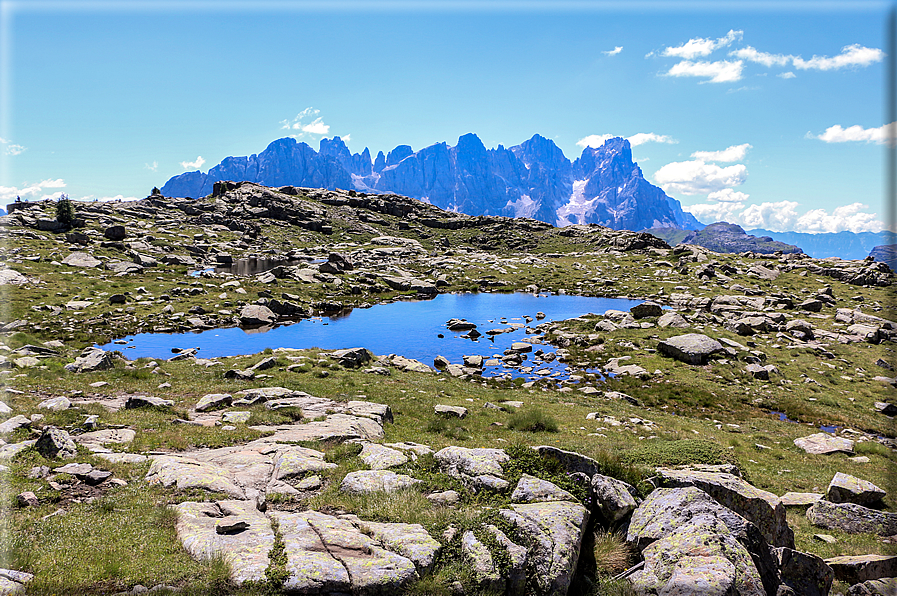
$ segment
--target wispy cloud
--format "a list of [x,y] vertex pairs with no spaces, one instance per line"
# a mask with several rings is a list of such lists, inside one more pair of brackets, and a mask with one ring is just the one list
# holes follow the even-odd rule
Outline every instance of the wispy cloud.
[[66,182],[62,179],[45,179],[36,185],[42,188],[62,188],[66,187]]
[[793,59],[794,67],[800,69],[810,69],[826,71],[850,67],[865,67],[884,59],[885,53],[879,49],[865,47],[858,44],[853,44],[842,48],[841,54],[833,57],[818,57],[814,55],[811,59],[805,60],[798,56]]
[[835,125],[828,128],[821,135],[814,135],[808,132],[806,136],[810,138],[818,139],[828,143],[861,142],[893,145],[897,136],[897,121],[877,128],[870,128],[866,129],[858,125],[855,125],[845,128],[839,125]]
[[10,144],[6,146],[5,151],[6,154],[15,156],[23,153],[26,149],[24,146],[16,144]]
[[775,66],[786,66],[794,57],[789,55],[768,53],[757,50],[750,46],[735,50],[728,55],[751,62],[758,63],[768,67]]
[[822,209],[814,209],[802,214],[798,214],[799,203],[785,200],[776,202],[767,202],[746,206],[742,202],[730,203],[700,204],[682,207],[690,212],[700,221],[707,223],[723,221],[740,225],[748,229],[757,228],[769,229],[773,231],[793,231],[811,233],[817,233],[849,231],[857,233],[870,231],[877,232],[887,228],[879,219],[877,214],[867,212],[868,205],[857,202],[835,208],[832,212]]
[[726,36],[716,39],[694,38],[679,46],[665,48],[661,54],[665,56],[671,56],[690,60],[697,57],[707,56],[716,50],[731,45],[734,41],[742,39],[743,31],[730,30]]
[[158,162],[153,160],[152,164],[149,164],[145,163],[144,168],[154,172],[157,171],[158,167]]
[[701,61],[695,62],[688,60],[683,60],[670,68],[666,74],[669,76],[680,77],[702,77],[708,79],[706,82],[717,83],[736,82],[742,78],[743,62],[740,60],[734,61]]
[[323,136],[329,134],[330,126],[324,123],[322,117],[318,117],[321,111],[312,107],[308,107],[302,111],[294,118],[281,121],[281,129],[285,129],[295,131],[299,131],[289,136],[297,138],[301,137],[307,134],[312,135],[319,135]]
[[602,53],[606,55],[611,56],[616,55],[622,52],[623,48],[623,46],[616,46],[613,50],[603,51]]
[[787,72],[780,73],[776,75],[778,77],[784,79],[791,79],[796,78],[796,76],[793,72],[789,71],[785,71]]
[[[637,146],[645,143],[652,142],[671,144],[675,144],[679,142],[675,139],[666,135],[660,135],[653,133],[638,133],[627,138],[631,146]],[[602,135],[589,135],[577,141],[576,145],[584,148],[586,147],[599,148],[608,140],[621,135],[604,134]]]
[[748,150],[753,147],[749,144],[745,143],[740,145],[732,146],[720,151],[698,151],[691,154],[690,156],[702,161],[729,162],[739,161],[744,159]]
[[196,160],[192,162],[185,161],[181,162],[181,166],[185,169],[199,169],[206,161],[202,156],[198,156]]

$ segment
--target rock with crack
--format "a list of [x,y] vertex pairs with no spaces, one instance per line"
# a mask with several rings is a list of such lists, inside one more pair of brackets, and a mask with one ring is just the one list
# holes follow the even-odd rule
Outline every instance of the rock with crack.
[[209,560],[221,556],[230,564],[233,581],[239,585],[247,581],[261,582],[266,579],[265,572],[269,565],[268,553],[273,545],[275,536],[268,519],[251,502],[230,500],[211,503],[185,502],[173,507],[178,514],[176,526],[177,535],[186,550],[197,560]]
[[771,545],[794,548],[794,535],[787,522],[785,508],[780,498],[772,493],[758,489],[733,474],[683,469],[657,468],[661,484],[666,487],[694,486],[704,491],[724,506],[739,514],[757,526]]
[[646,566],[631,578],[636,589],[645,594],[667,594],[692,587],[692,593],[711,594],[775,594],[778,583],[778,565],[769,546],[757,527],[733,511],[723,506],[697,487],[688,486],[680,488],[663,488],[654,490],[634,512],[628,529],[627,540],[641,550]]
[[13,596],[26,595],[26,585],[34,578],[33,574],[14,570],[0,568],[0,594]]
[[324,453],[316,450],[299,446],[288,446],[277,451],[273,461],[273,469],[272,480],[286,480],[313,472],[318,472],[334,468],[338,465],[324,460]]
[[[285,585],[286,591],[304,593],[329,593],[338,591],[365,594],[390,594],[399,592],[403,586],[419,577],[413,561],[383,548],[378,542],[355,527],[351,521],[313,511],[306,511],[299,513],[274,512],[271,516],[278,521],[285,546],[289,576]],[[325,577],[328,584],[327,588],[313,586]],[[342,567],[343,575],[336,566],[325,557],[324,553]]]
[[360,470],[346,474],[340,486],[340,490],[347,493],[358,494],[378,492],[390,493],[411,487],[422,482],[407,475],[385,470]]
[[203,462],[184,456],[155,456],[145,479],[150,484],[160,484],[165,487],[175,486],[179,490],[184,490],[192,488],[199,488],[210,492],[223,493],[235,499],[246,499],[246,495],[243,489],[237,486],[230,471],[218,465]]
[[825,498],[829,501],[836,503],[854,503],[860,505],[867,505],[876,503],[886,496],[886,492],[871,482],[840,472],[834,476],[827,489]]
[[535,577],[538,589],[541,593],[552,596],[566,595],[571,582],[578,562],[583,537],[589,518],[589,514],[586,508],[576,503],[564,501],[552,502],[510,505],[508,509],[499,509],[499,514],[516,527],[520,535],[524,536],[530,543],[530,547],[527,567]]
[[552,483],[523,473],[511,496],[512,501],[520,503],[526,503],[552,501],[576,501],[575,497],[571,494]]
[[897,534],[897,514],[873,509],[852,503],[834,503],[824,500],[819,500],[807,510],[806,517],[812,524],[823,528],[839,530],[849,534],[868,533],[883,536],[892,536]]
[[432,570],[441,548],[440,543],[431,537],[421,524],[393,523],[381,523],[361,520],[353,518],[353,523],[360,531],[374,539],[378,543],[385,548],[409,559],[414,563],[417,570],[423,574]]
[[591,479],[591,491],[599,512],[606,522],[613,525],[618,523],[625,519],[639,505],[634,497],[637,493],[635,488],[627,483],[612,477],[599,474],[594,474]]
[[94,372],[113,368],[114,364],[111,353],[98,348],[89,347],[82,352],[81,356],[77,357],[73,363],[65,365],[65,370],[77,373]]
[[493,558],[488,548],[477,538],[473,532],[468,530],[463,533],[461,541],[461,552],[465,560],[469,564],[475,580],[481,588],[491,591],[501,591],[504,587],[504,581],[494,563]]

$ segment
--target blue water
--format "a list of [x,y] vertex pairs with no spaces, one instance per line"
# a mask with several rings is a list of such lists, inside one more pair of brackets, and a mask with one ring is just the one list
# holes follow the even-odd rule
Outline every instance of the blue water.
[[[208,358],[252,354],[279,347],[304,349],[316,347],[327,350],[356,347],[363,347],[378,355],[396,354],[415,359],[432,367],[434,357],[440,354],[453,363],[461,364],[463,355],[479,355],[499,358],[512,343],[528,338],[524,328],[494,336],[492,342],[485,331],[510,326],[499,321],[504,317],[510,323],[526,324],[523,318],[526,314],[534,319],[528,326],[577,317],[589,313],[599,314],[614,309],[626,311],[642,301],[577,296],[515,293],[466,293],[462,294],[442,294],[430,300],[399,301],[351,311],[334,317],[315,317],[267,330],[245,330],[235,327],[179,334],[149,333],[123,337],[127,346],[110,343],[99,347],[108,350],[121,349],[130,360],[142,357],[167,358],[172,356],[171,348],[201,348],[198,357]],[[460,337],[464,332],[450,332],[445,324],[450,318],[462,318],[477,324],[481,337],[476,341]],[[565,374],[566,366],[558,362],[534,364],[531,352],[523,365]],[[484,368],[484,377],[509,372],[514,376],[538,377],[498,366]],[[551,345],[534,345],[534,350],[555,351]],[[539,310],[547,316],[541,320],[535,320]]]

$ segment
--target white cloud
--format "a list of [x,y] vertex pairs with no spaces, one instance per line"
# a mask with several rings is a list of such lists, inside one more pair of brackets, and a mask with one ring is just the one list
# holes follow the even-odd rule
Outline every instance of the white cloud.
[[793,58],[794,67],[800,69],[810,69],[827,71],[849,67],[864,67],[884,59],[885,53],[879,49],[865,47],[858,44],[842,47],[842,53],[834,57],[818,57],[814,55],[811,59],[805,60],[798,56]]
[[745,207],[743,203],[726,203],[700,204],[682,207],[704,223],[723,221],[737,224],[747,229],[762,228],[774,231],[793,231],[809,233],[831,233],[843,231],[860,232],[878,232],[885,228],[885,224],[879,220],[877,214],[865,212],[868,206],[859,202],[837,207],[830,213],[824,209],[814,209],[802,214],[798,213],[799,202],[786,201],[766,202]]
[[349,143],[351,140],[351,134],[347,134],[341,137],[341,138],[344,142]]
[[[677,140],[667,135],[660,135],[653,133],[638,133],[627,138],[631,146],[637,146],[645,143],[652,142],[671,144],[677,144]],[[608,140],[621,135],[604,134],[602,135],[589,135],[577,141],[576,145],[584,148],[586,147],[599,148]]]
[[585,148],[585,147],[598,148],[602,146],[606,141],[617,136],[618,135],[607,134],[602,135],[589,135],[577,141],[576,145]]
[[737,146],[732,146],[720,151],[700,151],[692,153],[691,156],[701,161],[705,161],[732,162],[739,161],[745,158],[747,150],[753,147],[749,144],[745,143]]
[[746,168],[742,163],[726,167],[722,167],[699,160],[694,161],[674,162],[664,165],[652,176],[659,186],[668,192],[677,192],[688,195],[706,194],[725,190],[742,184],[746,181],[748,173]]
[[796,76],[793,72],[789,71],[775,75],[778,77],[784,79],[791,79],[796,78]]
[[817,136],[807,132],[807,137],[821,140],[828,143],[860,142],[884,144],[888,143],[893,144],[897,134],[897,122],[896,122],[876,128],[865,129],[857,124],[846,128],[836,125],[827,128],[824,133]]
[[6,147],[5,152],[6,154],[15,156],[23,153],[26,149],[24,146],[16,144],[10,144]]
[[749,45],[747,47],[735,50],[729,53],[730,56],[756,63],[762,64],[768,67],[775,66],[785,66],[795,57],[788,55],[767,53],[757,50]]
[[180,163],[184,169],[199,169],[204,164],[206,160],[199,155],[196,160],[192,162],[184,161]]
[[154,172],[157,171],[158,167],[158,162],[153,160],[152,164],[149,164],[145,163],[145,169],[147,169]]
[[289,130],[299,131],[289,136],[296,138],[300,138],[306,135],[327,135],[331,127],[324,123],[322,118],[318,116],[321,111],[312,107],[307,107],[294,118],[281,121],[281,128]]
[[0,202],[4,205],[13,201],[18,197],[24,200],[58,199],[62,191],[53,192],[49,194],[45,193],[45,189],[54,189],[67,187],[64,179],[46,179],[35,184],[24,183],[23,187],[6,187],[0,186]]
[[749,195],[746,193],[734,190],[730,188],[727,188],[722,190],[709,193],[707,198],[710,200],[726,203],[742,203],[748,199]]
[[638,133],[627,138],[632,146],[637,146],[649,142],[654,142],[668,144],[675,144],[679,142],[668,135],[658,135],[654,133]]
[[46,179],[35,185],[42,188],[62,188],[66,187],[66,182],[62,179]]
[[723,60],[712,62],[703,61],[693,62],[688,60],[684,60],[671,67],[666,74],[669,76],[681,77],[686,76],[707,78],[709,82],[716,83],[731,82],[740,81],[743,68],[743,62],[739,60],[732,62]]
[[707,56],[717,49],[728,46],[736,40],[742,39],[743,31],[730,30],[726,36],[718,39],[693,38],[681,46],[664,48],[663,55],[682,58],[689,60],[701,56]]
[[616,55],[622,52],[623,48],[622,46],[614,46],[616,47],[612,50],[606,51],[601,52],[604,54],[610,56]]

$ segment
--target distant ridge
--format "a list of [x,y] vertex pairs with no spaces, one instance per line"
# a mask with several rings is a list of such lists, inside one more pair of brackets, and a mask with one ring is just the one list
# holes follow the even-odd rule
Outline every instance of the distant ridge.
[[189,172],[170,178],[161,189],[165,196],[198,198],[210,194],[214,183],[221,180],[248,181],[266,185],[353,189],[365,193],[393,193],[413,197],[445,209],[472,215],[495,215],[533,218],[555,225],[596,223],[618,230],[643,230],[649,228],[699,229],[704,226],[659,188],[649,183],[632,157],[630,143],[622,138],[611,138],[598,148],[585,148],[579,158],[571,162],[554,142],[537,134],[518,146],[487,149],[474,133],[462,135],[454,147],[441,142],[414,152],[410,146],[400,145],[385,155],[381,151],[373,160],[368,149],[353,155],[339,137],[321,140],[319,152],[292,138],[275,139],[263,152],[247,157],[229,157],[206,172]]
[[740,226],[724,222],[717,222],[706,226],[702,230],[690,231],[666,229],[652,229],[647,231],[673,245],[680,243],[698,245],[720,253],[738,253],[750,251],[762,254],[771,254],[779,251],[786,254],[803,252],[800,247],[775,240],[768,236],[749,235]]
[[807,254],[814,258],[838,257],[846,260],[863,259],[877,246],[897,243],[897,234],[888,231],[876,232],[863,232],[857,233],[845,231],[834,233],[823,233],[777,232],[761,229],[747,230],[747,233],[759,236],[768,236],[775,240],[798,246]]

